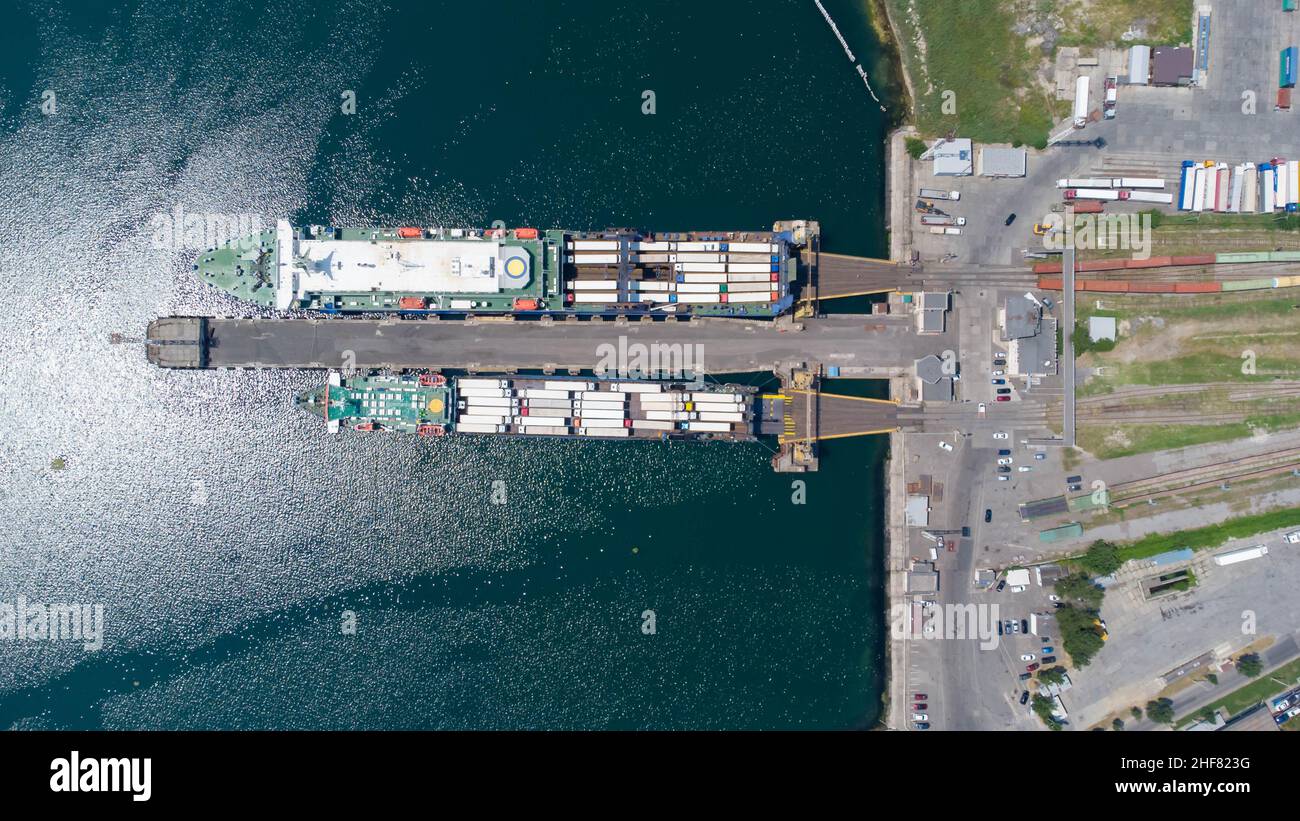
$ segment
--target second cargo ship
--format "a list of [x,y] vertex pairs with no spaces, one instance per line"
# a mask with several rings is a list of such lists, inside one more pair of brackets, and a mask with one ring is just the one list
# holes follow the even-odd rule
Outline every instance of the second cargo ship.
[[389,431],[434,436],[450,433],[646,439],[717,439],[746,442],[755,439],[755,388],[744,385],[572,377],[459,377],[449,382],[438,374],[342,376],[332,372],[326,385],[298,396],[298,406],[324,419],[331,433],[345,427],[361,431]]
[[387,313],[420,314],[549,314],[680,315],[774,317],[788,310],[795,300],[790,290],[798,277],[798,253],[803,223],[778,223],[773,231],[649,233],[625,229],[589,232],[527,228],[457,229],[419,227],[373,228],[294,226],[282,219],[273,229],[237,239],[201,254],[194,266],[200,279],[243,299],[277,310],[304,310],[335,314]]

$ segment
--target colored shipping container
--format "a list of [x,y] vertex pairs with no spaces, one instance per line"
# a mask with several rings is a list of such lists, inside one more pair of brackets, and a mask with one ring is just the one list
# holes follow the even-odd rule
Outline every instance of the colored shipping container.
[[1041,277],[1039,279],[1038,287],[1043,290],[1063,291],[1063,281],[1060,279],[1056,279]]
[[1131,282],[1129,291],[1132,293],[1173,293],[1175,289],[1175,283],[1145,282]]
[[1272,278],[1259,278],[1255,279],[1233,281],[1229,281],[1221,283],[1223,291],[1237,291],[1252,290],[1271,289],[1275,287],[1275,280]]
[[1190,283],[1175,283],[1175,293],[1217,293],[1222,291],[1221,283],[1215,282],[1194,282]]
[[1274,261],[1289,262],[1300,261],[1300,251],[1274,251],[1268,253],[1269,261]]
[[1160,257],[1152,257],[1145,260],[1130,260],[1128,268],[1147,268],[1172,266],[1172,257],[1166,256]]
[[1172,257],[1172,264],[1175,266],[1193,266],[1214,264],[1216,259],[1214,254],[1204,254],[1200,255],[1192,255],[1176,256]]
[[1033,273],[1062,273],[1062,263],[1037,263],[1032,267]]

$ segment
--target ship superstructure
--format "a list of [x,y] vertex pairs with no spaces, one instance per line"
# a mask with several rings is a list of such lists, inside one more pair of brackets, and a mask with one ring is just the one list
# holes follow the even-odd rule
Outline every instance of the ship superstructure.
[[195,266],[201,280],[242,298],[276,310],[308,310],[328,313],[483,314],[637,314],[772,317],[787,311],[793,303],[791,287],[798,275],[798,249],[792,231],[647,233],[628,229],[587,232],[527,228],[495,229],[293,227],[282,219],[273,229],[231,241],[200,256]]
[[356,376],[345,379],[337,372],[333,372],[324,386],[297,396],[298,407],[323,418],[330,432],[335,433],[344,427],[365,431],[389,431],[411,433],[428,436],[440,436],[447,432],[451,418],[451,392],[444,377],[434,374]]

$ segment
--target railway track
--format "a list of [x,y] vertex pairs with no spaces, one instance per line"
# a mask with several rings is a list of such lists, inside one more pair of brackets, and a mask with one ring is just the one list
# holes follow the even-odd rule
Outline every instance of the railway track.
[[1293,447],[1185,469],[1156,476],[1119,483],[1109,487],[1112,503],[1129,502],[1187,491],[1220,484],[1225,481],[1239,481],[1293,471],[1300,468],[1300,447]]

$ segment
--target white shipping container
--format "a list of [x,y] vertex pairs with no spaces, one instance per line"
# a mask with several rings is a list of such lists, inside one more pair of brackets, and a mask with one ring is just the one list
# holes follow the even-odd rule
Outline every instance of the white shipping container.
[[692,421],[687,423],[687,430],[701,432],[730,432],[733,426],[729,423],[723,422],[699,421]]
[[671,297],[668,293],[652,292],[643,292],[635,296],[635,301],[646,303],[668,303],[672,301]]
[[779,246],[775,243],[751,242],[732,242],[728,244],[728,252],[776,252]]
[[1165,189],[1165,180],[1154,178],[1121,178],[1119,187],[1137,189]]
[[458,424],[477,424],[492,425],[503,424],[509,421],[511,417],[504,415],[479,415],[461,414],[458,418]]
[[531,435],[567,435],[571,432],[568,426],[540,426],[528,425],[520,428],[519,431],[524,434]]
[[579,428],[579,435],[597,437],[610,437],[617,438],[630,436],[630,431],[625,428]]
[[1287,162],[1288,193],[1287,204],[1300,204],[1300,161],[1292,160]]
[[1261,211],[1266,213],[1274,210],[1275,204],[1275,193],[1273,175],[1273,170],[1267,168],[1262,171],[1261,176],[1262,206]]
[[526,399],[524,405],[530,409],[545,409],[571,411],[573,406],[572,402],[567,400],[537,399]]
[[530,399],[569,399],[571,395],[571,390],[559,390],[532,388],[527,388],[522,391],[524,397]]
[[630,261],[646,264],[662,264],[672,262],[671,255],[662,253],[643,253],[639,254],[632,254]]
[[649,251],[668,251],[673,250],[674,243],[663,241],[639,241],[630,243],[630,247],[634,250]]
[[616,410],[591,408],[584,405],[574,411],[575,417],[585,419],[614,419],[621,420],[626,418],[626,412],[621,408]]
[[673,430],[675,426],[672,422],[668,421],[643,419],[636,419],[632,421],[634,429],[648,430],[669,431]]
[[622,402],[626,400],[626,394],[620,391],[594,391],[585,391],[580,394],[578,398],[584,401],[593,401]]
[[1084,188],[1075,189],[1074,199],[1091,199],[1113,201],[1119,199],[1119,192],[1114,190],[1106,189]]
[[630,286],[633,290],[657,292],[664,292],[669,291],[674,283],[663,281],[638,280],[630,282]]
[[618,250],[620,243],[616,240],[587,240],[577,239],[570,242],[569,246],[572,250],[579,251],[595,251]]
[[685,293],[687,294],[680,294],[677,301],[680,303],[691,304],[712,304],[722,302],[720,294]]
[[573,263],[577,265],[616,265],[619,261],[619,255],[615,254],[575,254],[572,258]]
[[460,424],[456,426],[456,431],[464,433],[499,433],[504,431],[504,425],[467,423],[468,424]]
[[1258,209],[1258,173],[1254,164],[1246,164],[1244,175],[1242,211],[1246,213],[1256,213]]
[[678,265],[704,263],[720,263],[725,261],[720,254],[714,253],[682,253],[680,252],[676,254],[675,261]]
[[466,403],[468,407],[511,407],[517,405],[517,400],[509,397],[466,397]]
[[553,381],[543,381],[543,389],[548,390],[567,391],[588,391],[594,389],[595,386],[593,382],[577,381],[553,380]]
[[568,284],[568,289],[575,291],[609,290],[611,288],[617,288],[617,282],[613,280],[571,280]]
[[710,283],[697,283],[683,282],[677,284],[677,293],[680,295],[686,293],[690,294],[707,293],[719,293],[719,285]]
[[507,380],[499,379],[461,377],[456,380],[456,386],[459,388],[506,388],[508,383]]
[[678,271],[685,274],[688,281],[690,280],[692,274],[714,274],[725,273],[728,264],[720,262],[686,262],[684,263],[679,263],[677,267]]
[[475,398],[492,397],[506,397],[511,394],[511,390],[500,388],[465,388],[463,387],[458,390],[458,395],[462,398],[477,397]]
[[677,285],[685,283],[725,283],[728,281],[726,273],[687,272],[681,274],[682,282]]
[[1234,213],[1240,212],[1243,193],[1243,189],[1244,167],[1240,165],[1231,168],[1232,174],[1231,194],[1229,201],[1227,211]]
[[1150,191],[1134,191],[1130,193],[1129,200],[1135,202],[1144,202],[1166,204],[1173,204],[1173,195],[1169,193]]
[[646,419],[664,421],[685,421],[695,418],[695,413],[690,411],[674,411],[646,410],[644,413]]
[[743,414],[739,412],[728,412],[700,411],[698,418],[702,421],[737,423],[742,422],[744,418]]
[[694,392],[690,393],[691,400],[697,402],[740,402],[743,398],[740,393],[721,392]]
[[621,410],[625,407],[625,403],[616,401],[579,400],[575,403],[575,407],[596,410]]
[[541,416],[528,415],[514,417],[514,424],[519,425],[542,426],[563,426],[567,425],[568,417],[560,416]]
[[729,296],[728,303],[755,303],[775,301],[778,297],[770,293],[740,293]]
[[693,404],[693,410],[700,412],[738,412],[742,410],[744,406],[740,403],[712,402],[697,402]]
[[620,302],[617,293],[605,293],[583,292],[575,295],[574,303],[581,304],[616,304]]
[[624,419],[608,419],[592,417],[574,417],[577,421],[576,424],[590,428],[620,428],[624,427]]
[[676,250],[681,251],[718,251],[720,247],[719,243],[711,241],[707,242],[703,241],[684,241],[676,243]]
[[1194,189],[1192,205],[1193,212],[1200,212],[1204,210],[1205,198],[1207,182],[1207,173],[1205,168],[1198,166],[1194,172]]
[[771,289],[771,282],[741,282],[739,283],[728,283],[727,291],[729,294],[736,293],[756,293],[761,292],[766,293],[770,293]]
[[735,273],[741,273],[760,274],[765,273],[770,277],[772,267],[771,263],[733,262],[728,264],[728,271]]
[[619,390],[626,393],[657,393],[662,392],[663,388],[662,384],[647,382],[620,382],[618,385]]

